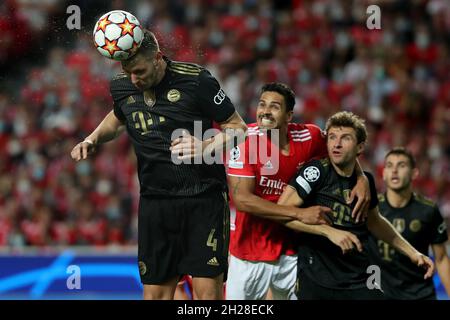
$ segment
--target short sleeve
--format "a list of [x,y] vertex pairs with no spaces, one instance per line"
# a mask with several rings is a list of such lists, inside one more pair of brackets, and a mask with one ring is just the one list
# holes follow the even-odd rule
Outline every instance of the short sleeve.
[[126,98],[135,93],[136,89],[132,87],[132,85],[129,81],[128,77],[124,73],[120,73],[113,78],[110,82],[110,91],[113,101],[113,111],[116,117],[123,122],[126,120],[125,116],[122,111],[120,107],[121,102]]
[[225,93],[218,82],[207,70],[203,70],[199,76],[199,85],[197,93],[198,105],[204,114],[210,119],[220,123],[225,121],[230,118],[235,111],[234,106],[229,98]]
[[312,192],[317,189],[321,182],[324,177],[324,170],[323,166],[319,160],[315,160],[306,163],[301,167],[297,173],[291,180],[288,184],[296,189],[299,196],[305,201]]
[[120,121],[124,122],[126,119],[124,114],[123,113],[117,102],[116,104],[115,100],[113,103],[113,110],[114,114]]
[[230,151],[228,159],[228,175],[231,176],[246,177],[251,178],[256,177],[255,164],[249,164],[249,157],[248,152],[249,139],[246,139],[246,141],[235,147]]
[[433,212],[433,214],[431,226],[431,233],[430,237],[431,241],[430,240],[431,244],[438,244],[446,242],[448,240],[447,229],[446,224],[440,212],[439,208],[435,205]]

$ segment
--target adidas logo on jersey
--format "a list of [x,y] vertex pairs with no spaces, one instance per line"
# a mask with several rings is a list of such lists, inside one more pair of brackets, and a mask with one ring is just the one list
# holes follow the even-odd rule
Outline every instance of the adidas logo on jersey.
[[219,266],[219,263],[216,257],[214,257],[210,259],[207,263],[209,265],[215,266]]
[[127,104],[135,103],[135,100],[133,96],[129,96],[127,100]]
[[268,160],[263,167],[264,168],[269,169],[273,169],[273,166],[270,160]]

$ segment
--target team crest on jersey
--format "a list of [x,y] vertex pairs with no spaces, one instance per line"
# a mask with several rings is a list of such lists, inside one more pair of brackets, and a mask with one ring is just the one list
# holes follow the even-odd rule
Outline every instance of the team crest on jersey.
[[167,95],[167,99],[171,102],[176,102],[180,100],[181,94],[177,89],[172,89],[168,91]]
[[413,232],[418,232],[421,228],[421,224],[420,220],[416,219],[415,219],[410,222],[409,229]]
[[394,218],[392,224],[399,233],[402,233],[405,229],[405,220],[401,218],[396,218],[395,220]]
[[304,171],[304,175],[305,179],[309,182],[314,182],[318,180],[320,176],[320,172],[318,168],[314,166],[308,166]]

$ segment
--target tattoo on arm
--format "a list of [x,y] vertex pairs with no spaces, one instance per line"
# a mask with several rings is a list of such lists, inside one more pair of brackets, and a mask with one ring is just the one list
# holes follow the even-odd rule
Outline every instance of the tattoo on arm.
[[239,177],[236,179],[238,180],[233,186],[233,192],[232,190],[233,197],[235,197],[237,193],[239,187],[240,181],[241,183],[241,178]]

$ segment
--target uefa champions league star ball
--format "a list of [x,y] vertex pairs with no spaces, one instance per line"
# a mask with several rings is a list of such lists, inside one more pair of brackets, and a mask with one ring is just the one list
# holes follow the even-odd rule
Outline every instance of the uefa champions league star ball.
[[139,22],[136,17],[128,12],[120,10],[114,10],[103,15],[96,23],[93,31],[94,43],[98,51],[104,56],[108,58],[120,61],[125,60],[134,55],[141,44],[144,37],[144,34]]

